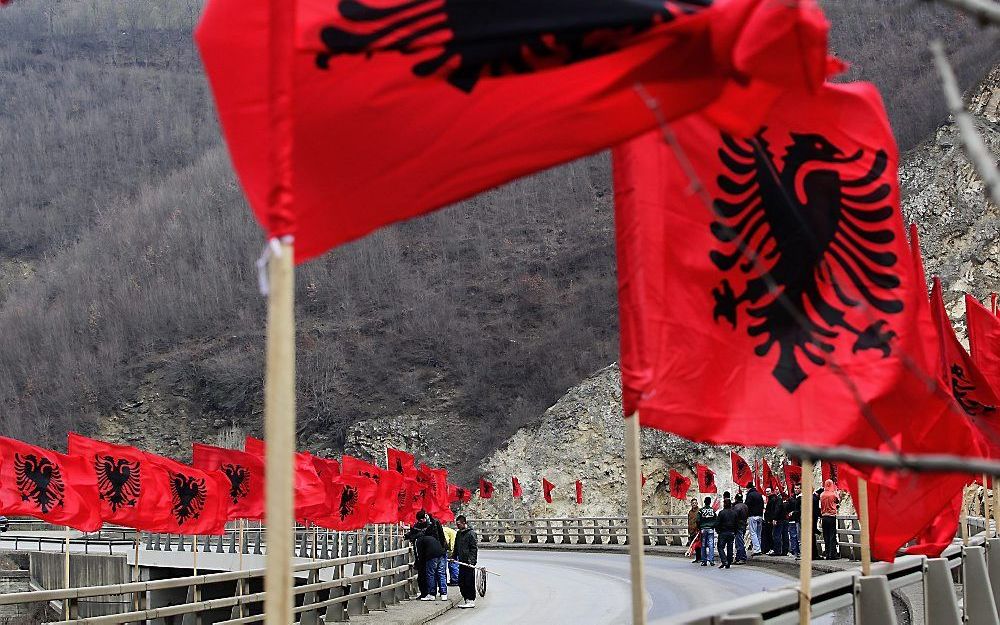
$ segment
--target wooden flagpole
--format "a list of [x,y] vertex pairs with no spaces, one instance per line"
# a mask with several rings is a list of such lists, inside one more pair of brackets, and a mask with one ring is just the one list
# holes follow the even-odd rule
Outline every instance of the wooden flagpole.
[[963,485],[962,496],[962,506],[960,514],[960,528],[963,545],[968,547],[969,540],[969,536],[967,520],[968,512],[968,487]]
[[[801,559],[800,564],[800,601],[799,605],[800,625],[809,625],[811,618],[811,578],[813,555],[812,549],[813,543],[813,509],[814,461],[807,459],[802,462],[800,520],[799,524],[801,529],[799,539]],[[808,532],[808,539],[804,538]]]
[[295,411],[294,277],[292,243],[281,242],[281,253],[272,256],[268,265],[269,282],[265,388],[266,482],[266,503],[267,543],[265,566],[265,625],[287,625],[294,622],[292,596],[293,502],[294,485],[292,468],[294,451]]
[[625,446],[628,498],[628,525],[631,583],[632,609],[632,625],[646,625],[644,570],[643,558],[644,552],[641,481],[640,438],[641,434],[638,413],[625,417]]
[[867,481],[863,478],[858,478],[858,491],[859,503],[858,510],[860,522],[860,528],[862,573],[865,577],[871,575],[871,562],[872,564],[869,525],[870,519]]
[[[1000,536],[1000,520],[996,520],[998,519],[997,509],[1000,504],[1000,485],[998,482],[997,476],[993,476],[993,501],[992,510],[995,523],[993,533],[993,537]],[[987,526],[987,530],[989,533],[989,526]]]
[[989,496],[990,491],[988,486],[989,485],[987,473],[983,473],[982,477],[983,495],[983,514],[985,522],[985,529],[986,537],[989,538],[990,534],[990,528],[991,508]]
[[[71,529],[69,526],[65,526],[64,547],[64,573],[63,577],[64,584],[64,588],[68,589],[71,587],[70,568],[70,533]],[[70,601],[68,598],[64,600],[64,611],[66,620],[70,620]]]

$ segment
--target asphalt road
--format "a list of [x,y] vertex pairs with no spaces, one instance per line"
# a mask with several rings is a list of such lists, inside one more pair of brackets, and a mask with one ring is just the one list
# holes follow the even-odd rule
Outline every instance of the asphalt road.
[[[498,573],[503,577],[490,576],[487,597],[479,599],[474,610],[455,609],[433,621],[432,624],[489,625],[540,623],[547,625],[578,625],[621,624],[631,622],[628,555],[618,554],[481,550],[480,565]],[[692,565],[688,559],[648,556],[645,561],[649,612],[649,619],[669,617],[697,607],[787,585],[793,582],[792,578],[767,570],[741,566],[728,570]]]

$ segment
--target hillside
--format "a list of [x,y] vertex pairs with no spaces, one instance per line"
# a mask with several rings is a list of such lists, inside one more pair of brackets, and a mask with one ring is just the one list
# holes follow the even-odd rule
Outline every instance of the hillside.
[[[133,442],[184,458],[190,440],[260,432],[263,312],[252,264],[263,245],[228,163],[190,34],[201,4],[196,0],[152,3],[147,0],[20,0],[0,15],[0,432],[59,447],[71,428]],[[311,450],[378,449],[363,434],[390,427],[464,478],[473,475],[480,460],[523,426],[538,424],[544,410],[576,382],[617,358],[612,207],[608,158],[599,155],[508,185],[426,218],[394,226],[303,267],[297,285],[300,443]],[[944,118],[943,105],[922,44],[930,32],[946,37],[968,86],[998,60],[996,37],[950,11],[925,5],[884,18],[878,3],[830,1],[834,48],[855,66],[854,75],[880,81],[903,146],[913,145]]]

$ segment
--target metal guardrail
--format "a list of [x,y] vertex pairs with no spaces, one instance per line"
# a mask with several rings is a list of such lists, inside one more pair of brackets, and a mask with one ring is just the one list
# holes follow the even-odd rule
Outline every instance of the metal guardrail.
[[[207,622],[235,625],[263,621],[262,606],[266,593],[250,591],[253,586],[262,587],[263,569],[248,570],[90,587],[22,592],[0,595],[0,606],[55,603],[63,615],[68,604],[70,619],[52,622],[79,624],[83,623],[113,625],[179,616],[185,625]],[[381,609],[407,599],[416,584],[412,549],[398,536],[380,536],[373,544],[362,540],[344,544],[347,551],[355,550],[355,554],[296,565],[295,611],[301,625],[316,625],[320,622],[342,622],[353,616]],[[132,611],[99,616],[79,617],[80,600],[96,597],[120,597],[131,601]],[[217,598],[201,600],[202,591],[222,595]],[[181,594],[187,598],[181,602],[171,599]],[[220,613],[228,609],[228,618],[219,618]]]
[[[923,622],[927,625],[993,625],[999,622],[996,597],[1000,592],[1000,539],[986,539],[984,519],[969,518],[969,528],[980,532],[971,538],[967,548],[958,542],[947,548],[938,559],[921,556],[902,556],[893,563],[878,563],[872,566],[872,575],[863,577],[858,569],[813,577],[811,587],[811,604],[813,617],[845,610],[852,610],[855,625],[895,625],[897,620],[891,595],[892,591],[919,585],[923,596]],[[763,592],[691,611],[677,616],[655,621],[656,625],[796,625],[798,621],[799,587],[795,586]],[[956,583],[961,589],[961,602],[956,594]]]
[[[486,547],[502,545],[537,545],[542,544],[557,545],[602,546],[629,545],[627,517],[561,517],[557,518],[544,518],[470,519],[470,523],[477,531],[482,546]],[[648,546],[685,546],[688,540],[687,515],[661,515],[643,517],[643,543]],[[860,561],[860,527],[858,516],[839,516],[837,521],[838,547],[841,558]]]

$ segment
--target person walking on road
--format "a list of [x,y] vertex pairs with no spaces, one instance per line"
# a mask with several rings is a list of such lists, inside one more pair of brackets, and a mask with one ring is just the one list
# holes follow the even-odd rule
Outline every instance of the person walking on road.
[[748,526],[750,530],[751,542],[750,556],[762,553],[762,547],[761,542],[763,523],[763,515],[765,506],[763,498],[752,482],[747,485],[748,490],[746,498],[746,505],[748,509]]
[[828,479],[824,484],[824,490],[820,497],[820,508],[825,548],[825,559],[830,560],[839,559],[837,540],[837,517],[840,500],[838,491],[832,480]]
[[[699,509],[697,499],[691,498],[691,507],[688,512],[688,534],[689,532],[688,546],[691,546],[699,535],[698,523]],[[700,562],[702,553],[700,545],[693,548],[694,554],[694,559],[692,563],[696,564]]]
[[730,569],[734,559],[734,545],[738,523],[738,514],[734,508],[731,500],[725,497],[723,510],[720,511],[717,516],[717,530],[719,538],[720,567],[724,569]]
[[478,556],[478,543],[476,534],[468,525],[465,515],[459,515],[456,520],[457,533],[452,556],[459,563],[459,588],[463,599],[458,608],[474,608],[476,599],[475,568]]
[[735,564],[740,565],[746,563],[748,559],[746,549],[745,540],[748,524],[748,520],[749,516],[748,507],[743,501],[743,494],[738,492],[734,500],[733,508],[736,512],[737,516],[737,524],[735,538],[735,545],[736,549],[735,560]]
[[698,519],[698,529],[701,534],[701,539],[702,545],[701,550],[702,566],[710,565],[715,566],[714,558],[715,556],[715,531],[717,524],[717,515],[712,505],[712,501],[711,497],[704,497],[704,506],[699,510]]

